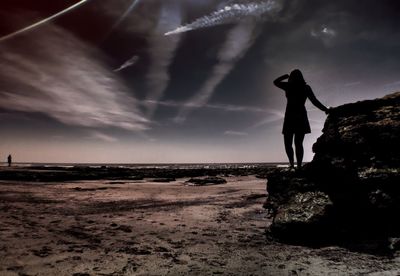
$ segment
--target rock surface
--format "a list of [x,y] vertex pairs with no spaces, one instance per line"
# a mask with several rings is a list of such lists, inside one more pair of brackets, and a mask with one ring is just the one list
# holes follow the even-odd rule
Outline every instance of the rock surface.
[[219,177],[208,177],[204,178],[192,178],[185,182],[189,185],[197,186],[210,185],[226,184],[228,182],[224,179]]
[[269,173],[267,189],[269,196],[265,205],[273,217],[269,232],[274,236],[284,240],[308,241],[323,240],[346,240],[379,239],[386,241],[400,237],[400,222],[397,217],[400,211],[400,92],[379,99],[347,104],[333,109],[327,119],[321,136],[313,146],[315,154],[313,161],[305,166],[301,172],[292,172],[278,169]]
[[240,164],[216,164],[214,165],[188,166],[180,165],[172,165],[166,168],[152,167],[141,167],[143,168],[107,166],[94,167],[79,165],[72,167],[62,167],[34,166],[22,167],[18,166],[14,167],[0,167],[0,180],[26,181],[33,182],[52,182],[67,181],[90,180],[131,180],[133,181],[147,179],[152,179],[156,182],[162,182],[173,181],[173,179],[183,178],[212,177],[220,175],[227,176],[239,176],[256,175],[260,178],[266,178],[265,172],[270,168],[270,164],[254,164],[244,166]]

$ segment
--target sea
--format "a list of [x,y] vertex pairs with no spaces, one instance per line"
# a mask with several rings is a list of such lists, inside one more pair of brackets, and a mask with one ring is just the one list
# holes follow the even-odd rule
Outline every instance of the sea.
[[[167,169],[224,169],[247,168],[270,167],[288,167],[288,163],[282,162],[272,162],[250,163],[133,163],[135,164],[129,163],[34,163],[20,162],[18,163],[13,163],[13,167],[42,167],[55,168],[53,167],[66,168],[80,167],[97,168],[107,167],[114,168],[128,168],[137,169],[144,168]],[[7,166],[7,164],[1,164],[0,166]]]

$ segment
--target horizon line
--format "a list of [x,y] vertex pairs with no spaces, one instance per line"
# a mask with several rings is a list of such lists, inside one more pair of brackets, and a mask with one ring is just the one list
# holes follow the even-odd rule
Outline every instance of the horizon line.
[[[193,165],[200,164],[198,165],[209,164],[289,164],[289,162],[281,161],[245,161],[243,162],[163,162],[159,163],[155,162],[142,162],[144,163],[136,162],[131,162],[133,163],[125,162],[120,163],[116,162],[112,162],[108,163],[104,162],[97,162],[99,163],[93,162],[14,162],[11,164],[18,165],[34,164],[45,165],[101,165]],[[3,162],[1,163],[7,164],[7,162]],[[302,162],[305,163],[310,163],[308,162]]]

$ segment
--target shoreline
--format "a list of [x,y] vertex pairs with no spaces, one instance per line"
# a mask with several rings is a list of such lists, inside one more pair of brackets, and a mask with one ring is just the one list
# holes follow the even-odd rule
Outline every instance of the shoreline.
[[226,167],[222,166],[212,167],[208,166],[204,167],[201,164],[200,167],[187,167],[181,168],[177,167],[169,168],[163,168],[151,167],[147,168],[125,167],[113,167],[103,166],[99,167],[75,166],[66,168],[62,167],[47,167],[43,166],[31,167],[6,167],[0,168],[0,180],[36,182],[54,182],[67,181],[90,180],[122,180],[167,179],[174,180],[179,178],[192,177],[221,176],[225,177],[232,176],[242,176],[255,175],[260,178],[265,179],[268,172],[272,167],[267,165],[239,166]]

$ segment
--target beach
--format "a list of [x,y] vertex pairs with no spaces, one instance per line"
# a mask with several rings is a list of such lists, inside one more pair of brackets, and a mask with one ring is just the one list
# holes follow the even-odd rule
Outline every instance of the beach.
[[[190,185],[186,182],[191,177],[181,177],[171,181],[152,179],[117,179],[71,180],[42,182],[38,181],[0,180],[0,275],[146,275],[357,275],[361,274],[378,275],[398,275],[400,271],[400,256],[382,256],[353,251],[333,245],[314,248],[280,243],[269,239],[265,232],[267,225],[271,222],[263,205],[266,199],[266,180],[252,175],[227,175],[219,175],[228,183],[215,185]],[[22,171],[34,169],[18,169]]]

